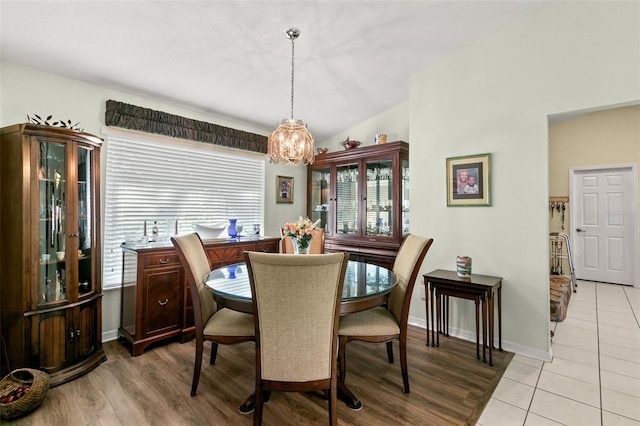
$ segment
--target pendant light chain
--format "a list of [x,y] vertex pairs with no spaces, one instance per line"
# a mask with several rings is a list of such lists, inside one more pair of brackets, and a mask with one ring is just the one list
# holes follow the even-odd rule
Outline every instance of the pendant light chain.
[[291,41],[292,45],[291,50],[291,70],[292,68],[291,75],[291,118],[293,121],[294,117],[294,43],[295,37],[291,37]]

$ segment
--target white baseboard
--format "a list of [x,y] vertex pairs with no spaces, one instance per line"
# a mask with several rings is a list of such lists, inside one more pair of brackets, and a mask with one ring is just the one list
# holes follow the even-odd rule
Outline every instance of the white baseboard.
[[[517,354],[540,360],[547,362],[551,362],[553,357],[551,349],[549,352],[545,352],[538,349],[504,340],[502,342],[503,349]],[[475,342],[476,338],[475,332],[450,327],[449,331],[449,335],[466,341]],[[413,326],[425,329],[425,342],[426,340],[426,322],[424,319],[413,317],[409,317],[408,323]],[[498,347],[498,341],[496,337],[494,347]]]
[[115,340],[118,338],[118,330],[117,329],[108,331],[102,333],[102,341],[103,343]]

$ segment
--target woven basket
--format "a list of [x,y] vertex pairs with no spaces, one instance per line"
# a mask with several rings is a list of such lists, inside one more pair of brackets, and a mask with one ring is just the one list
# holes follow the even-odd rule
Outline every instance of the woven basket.
[[24,415],[32,411],[40,405],[46,396],[50,385],[50,379],[48,374],[39,370],[25,368],[14,370],[0,381],[0,398],[6,401],[6,398],[22,389],[29,388],[28,392],[22,395],[21,397],[10,402],[0,402],[0,417],[4,419],[13,419]]

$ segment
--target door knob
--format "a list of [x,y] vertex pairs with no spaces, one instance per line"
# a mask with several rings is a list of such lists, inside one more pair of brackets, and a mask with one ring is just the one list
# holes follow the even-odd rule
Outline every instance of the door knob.
[[578,228],[575,230],[579,233],[583,233],[586,232],[586,231],[580,228]]

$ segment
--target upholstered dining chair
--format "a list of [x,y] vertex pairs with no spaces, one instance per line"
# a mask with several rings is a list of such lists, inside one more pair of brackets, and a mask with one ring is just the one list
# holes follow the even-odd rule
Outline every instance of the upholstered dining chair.
[[264,392],[277,391],[305,392],[322,389],[329,394],[329,414],[330,424],[337,424],[337,332],[344,279],[349,256],[345,253],[301,256],[284,256],[272,253],[244,252],[251,285],[256,341],[256,376],[254,426],[262,423]]
[[253,315],[239,312],[224,308],[218,310],[210,290],[206,286],[204,282],[210,270],[210,265],[201,239],[197,233],[187,234],[187,235],[172,237],[171,240],[180,258],[188,283],[190,293],[192,300],[195,325],[196,352],[191,392],[191,397],[196,395],[201,369],[204,341],[211,341],[211,349],[210,364],[215,364],[218,344],[232,344],[255,340]]
[[386,307],[379,307],[343,316],[340,320],[339,331],[339,365],[341,378],[344,382],[346,374],[346,346],[349,341],[356,340],[375,343],[386,342],[388,359],[393,364],[393,340],[399,340],[399,348],[401,368],[403,383],[403,392],[410,393],[407,365],[406,344],[409,309],[413,289],[423,260],[434,240],[409,234],[404,239],[394,262],[393,271],[398,280],[397,286],[392,290]]
[[[325,233],[323,229],[312,231],[312,237],[309,249],[309,254],[324,254]],[[284,231],[285,230],[281,229],[282,243],[282,253],[287,254],[293,254],[294,252],[293,242],[292,242],[291,238],[284,235]]]

